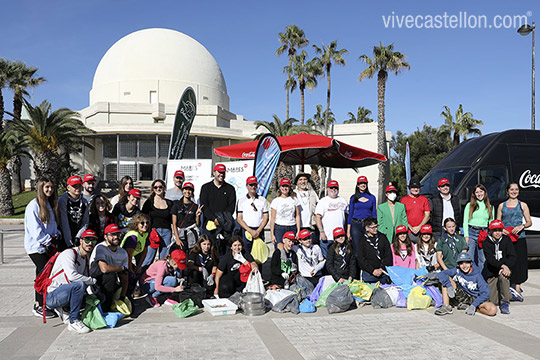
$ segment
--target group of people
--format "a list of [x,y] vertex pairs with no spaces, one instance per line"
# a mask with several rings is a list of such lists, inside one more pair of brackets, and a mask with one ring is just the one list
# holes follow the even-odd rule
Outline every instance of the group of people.
[[[247,195],[237,200],[234,187],[225,181],[227,167],[218,163],[213,170],[213,179],[201,187],[199,202],[194,199],[194,185],[186,181],[182,170],[174,172],[174,186],[167,190],[164,180],[152,181],[151,193],[141,207],[141,191],[133,187],[133,179],[126,175],[121,179],[118,194],[110,200],[95,190],[96,179],[91,175],[69,177],[66,185],[67,191],[58,198],[56,186],[47,178],[39,179],[36,186],[37,197],[28,204],[25,214],[25,247],[39,274],[55,253],[60,252],[51,272],[52,282],[45,297],[36,292],[33,313],[38,316],[52,317],[60,316],[70,330],[82,333],[90,331],[80,320],[79,311],[86,293],[96,293],[101,300],[103,311],[108,311],[115,299],[131,299],[145,296],[150,306],[178,303],[174,295],[192,287],[203,287],[207,296],[228,297],[245,287],[250,274],[258,272],[262,265],[251,254],[254,241],[265,240],[264,230],[269,222],[271,240],[275,249],[270,262],[270,285],[286,288],[300,275],[315,284],[324,275],[330,275],[338,282],[356,279],[371,283],[391,283],[386,266],[423,267],[440,275],[445,305],[438,309],[439,316],[452,312],[451,299],[458,299],[461,305],[474,298],[475,309],[490,315],[497,310],[494,304],[500,305],[502,312],[509,313],[510,289],[520,297],[520,285],[527,280],[527,253],[524,231],[531,223],[527,205],[518,200],[519,189],[516,183],[508,186],[508,199],[495,212],[482,185],[476,185],[462,216],[460,204],[451,193],[448,179],[439,180],[440,195],[429,200],[420,194],[420,183],[414,179],[409,185],[410,193],[397,201],[397,189],[391,184],[386,189],[386,201],[377,207],[375,198],[369,191],[367,177],[359,176],[355,192],[348,201],[339,195],[339,184],[335,179],[328,182],[326,196],[320,199],[310,184],[310,174],[300,173],[293,181],[281,178],[275,197],[270,203],[258,193],[258,180],[253,175],[246,180]],[[464,238],[457,233],[462,225]]]

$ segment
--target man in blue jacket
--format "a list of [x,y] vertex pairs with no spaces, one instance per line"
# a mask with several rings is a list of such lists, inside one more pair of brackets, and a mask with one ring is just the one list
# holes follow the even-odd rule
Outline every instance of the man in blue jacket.
[[435,311],[435,315],[444,315],[452,313],[452,307],[450,301],[457,306],[458,310],[465,310],[466,315],[474,315],[478,311],[489,316],[494,316],[497,312],[497,307],[493,303],[489,301],[490,290],[488,285],[481,273],[481,269],[474,268],[470,254],[462,252],[458,256],[457,261],[458,267],[441,271],[438,276],[442,285],[443,305]]

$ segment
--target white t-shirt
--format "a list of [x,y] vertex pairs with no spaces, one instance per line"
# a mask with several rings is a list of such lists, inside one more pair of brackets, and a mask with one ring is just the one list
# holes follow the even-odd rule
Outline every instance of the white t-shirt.
[[333,198],[328,197],[330,196],[326,196],[318,202],[316,208],[315,213],[322,216],[322,221],[323,229],[325,233],[328,240],[333,240],[333,230],[338,227],[343,227],[345,220],[345,212],[348,212],[348,204],[346,200],[341,197]]
[[269,213],[269,207],[268,202],[263,196],[258,196],[254,199],[247,195],[242,197],[238,200],[237,213],[242,213],[243,221],[250,227],[259,227],[263,219],[263,215]]
[[276,210],[276,218],[275,223],[282,226],[291,226],[296,224],[295,215],[296,207],[298,206],[298,202],[295,198],[289,197],[285,198],[281,197],[276,197],[278,198],[273,199],[270,208]]
[[320,274],[321,269],[325,266],[325,259],[323,255],[322,256],[322,251],[318,245],[313,245],[309,248],[300,245],[296,247],[296,252],[298,259],[298,264],[300,275],[304,277],[312,277],[311,273],[315,268],[315,276]]
[[99,260],[106,262],[110,266],[121,266],[127,269],[128,265],[128,254],[126,250],[122,247],[118,246],[116,251],[114,252],[107,246],[106,242],[101,242],[96,246],[91,255],[90,260],[90,274],[94,277],[102,274],[98,264]]
[[312,217],[310,202],[310,190],[304,191],[298,189],[293,190],[297,195],[297,200],[299,205],[301,221],[301,228],[307,227],[311,227],[311,215]]
[[443,206],[443,211],[442,224],[444,227],[444,220],[449,217],[454,218],[454,210],[451,201],[451,197],[447,200],[443,197],[441,195]]

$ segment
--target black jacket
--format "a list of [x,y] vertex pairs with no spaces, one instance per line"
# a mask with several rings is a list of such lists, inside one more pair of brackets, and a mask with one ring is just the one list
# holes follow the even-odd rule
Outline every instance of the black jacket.
[[[443,200],[440,194],[434,196],[431,200],[431,207],[432,211],[431,213],[430,224],[432,225],[433,233],[437,235],[441,235],[443,230],[442,228],[443,216]],[[458,230],[462,225],[463,219],[460,202],[456,195],[451,197],[451,202],[454,212],[454,220],[456,221]]]
[[375,249],[368,241],[365,236],[360,237],[358,244],[358,262],[361,269],[373,275],[373,270],[379,268],[384,269],[388,266],[392,266],[393,264],[391,249],[390,244],[385,234],[379,232],[377,235],[378,241],[378,247],[380,255],[380,260],[377,256],[377,253]]
[[502,258],[498,261],[495,256],[496,246],[490,235],[483,241],[482,246],[486,260],[484,266],[482,273],[483,277],[486,279],[493,277],[497,277],[503,264],[508,266],[512,270],[517,258],[511,239],[508,236],[504,235],[499,241],[499,251],[502,251]]
[[326,261],[325,265],[330,275],[337,281],[341,278],[347,279],[350,277],[354,278],[356,275],[356,259],[352,251],[345,255],[345,261],[346,265],[344,269],[341,268],[343,261],[343,257],[336,252],[336,247],[339,246],[337,242],[334,241],[328,248]]
[[[271,263],[271,284],[276,285],[283,287],[285,280],[282,276],[283,271],[281,268],[281,252],[278,250],[273,252]],[[297,272],[298,270],[298,258],[296,253],[292,249],[290,252],[292,262],[296,265]]]

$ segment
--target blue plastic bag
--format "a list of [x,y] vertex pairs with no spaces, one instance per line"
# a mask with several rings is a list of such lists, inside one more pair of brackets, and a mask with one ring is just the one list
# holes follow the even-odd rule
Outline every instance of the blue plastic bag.
[[427,274],[427,271],[425,267],[418,269],[413,269],[397,266],[387,266],[386,269],[392,281],[395,285],[402,286],[407,286],[412,285],[414,280],[415,276],[422,276]]
[[314,305],[316,303],[322,292],[322,290],[324,282],[324,277],[321,277],[317,285],[309,296],[307,296],[307,299],[311,301]]
[[399,308],[406,308],[407,306],[407,298],[404,294],[402,289],[401,291],[399,291],[397,300],[395,306]]
[[443,301],[442,294],[437,287],[433,286],[425,286],[426,292],[426,294],[430,296],[435,302],[435,306],[436,308],[440,307],[443,303]]
[[316,307],[315,306],[310,300],[306,299],[299,305],[299,309],[301,313],[312,313],[316,311]]
[[123,314],[119,312],[105,312],[103,314],[105,322],[108,328],[113,328],[117,326],[118,321],[124,317],[124,314]]

